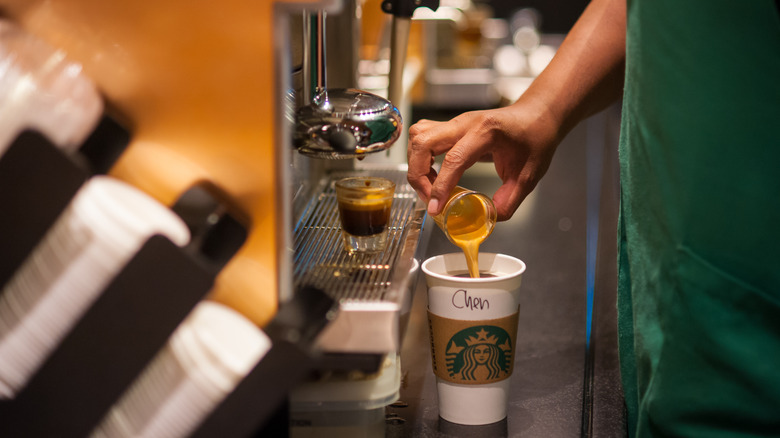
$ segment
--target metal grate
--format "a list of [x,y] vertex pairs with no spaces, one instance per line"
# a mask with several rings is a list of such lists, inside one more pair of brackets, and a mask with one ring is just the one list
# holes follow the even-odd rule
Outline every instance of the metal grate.
[[[419,234],[420,217],[425,214],[417,195],[406,180],[406,171],[397,169],[366,169],[331,173],[323,183],[323,189],[307,205],[294,231],[295,248],[293,265],[293,276],[296,290],[305,285],[317,286],[338,301],[376,301],[395,300],[395,290],[392,283],[399,278],[393,275],[400,265],[408,269],[409,263],[398,263],[401,258],[407,256],[409,239],[417,239]],[[383,253],[369,254],[350,254],[344,250],[333,182],[343,177],[369,174],[388,178],[397,184],[389,223],[387,248]],[[411,246],[416,247],[416,242]]]

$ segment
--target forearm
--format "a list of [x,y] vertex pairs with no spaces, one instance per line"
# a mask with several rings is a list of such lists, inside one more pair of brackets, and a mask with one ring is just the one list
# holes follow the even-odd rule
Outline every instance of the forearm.
[[[604,108],[622,94],[625,57],[626,0],[592,0],[563,43],[549,65],[514,105],[489,110],[464,113],[447,122],[422,120],[409,128],[408,180],[422,198],[429,201],[428,214],[435,216],[466,169],[483,157],[491,157],[502,183],[492,197],[500,220],[507,220],[544,175],[552,159],[556,147],[567,133],[582,119]],[[435,156],[446,154],[438,172],[432,168]]]
[[626,0],[592,0],[573,27],[560,47],[555,57],[518,101],[518,104],[532,102],[543,107],[549,117],[553,118],[563,136],[583,119],[603,109],[622,96],[625,60]]

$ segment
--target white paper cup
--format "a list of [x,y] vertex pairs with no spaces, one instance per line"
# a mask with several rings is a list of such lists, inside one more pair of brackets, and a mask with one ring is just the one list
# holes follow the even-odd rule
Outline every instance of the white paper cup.
[[428,311],[434,373],[437,380],[439,417],[450,422],[467,425],[481,425],[494,423],[506,418],[511,374],[513,370],[519,311],[519,291],[522,274],[527,266],[520,260],[506,255],[485,253],[479,254],[479,272],[495,275],[487,278],[469,278],[464,253],[453,253],[432,257],[422,264],[428,287]]
[[238,312],[222,304],[206,300],[199,303],[176,330],[163,348],[121,398],[111,409],[101,423],[92,433],[91,438],[131,438],[182,437],[190,435],[205,418],[228,395],[264,356],[271,347],[271,340],[263,331]]
[[190,240],[189,230],[184,222],[170,209],[139,189],[112,177],[99,175],[91,178],[80,189],[60,216],[0,293],[0,314],[4,318],[0,325],[0,398],[11,398],[20,390],[103,291],[150,237],[156,234],[164,235],[178,246],[185,246]]
[[81,65],[68,59],[64,52],[54,47],[10,21],[0,18],[0,157],[20,132],[27,128],[35,129],[42,133],[57,146],[69,153],[74,153],[94,129],[104,108],[103,101],[95,85],[83,72]]

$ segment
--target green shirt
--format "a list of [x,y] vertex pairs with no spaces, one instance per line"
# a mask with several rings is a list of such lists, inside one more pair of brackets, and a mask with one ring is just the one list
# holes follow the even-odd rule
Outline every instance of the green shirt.
[[621,182],[621,214],[619,228],[619,288],[618,307],[622,375],[628,411],[628,428],[631,436],[693,436],[697,437],[780,436],[780,11],[775,0],[628,0],[626,74],[620,152]]

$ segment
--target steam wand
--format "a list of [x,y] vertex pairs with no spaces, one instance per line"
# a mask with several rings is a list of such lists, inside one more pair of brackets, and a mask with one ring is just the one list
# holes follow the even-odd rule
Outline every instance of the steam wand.
[[384,0],[381,6],[383,11],[393,15],[391,33],[390,60],[388,95],[389,100],[398,106],[403,98],[403,74],[407,52],[411,21],[414,11],[419,7],[426,7],[434,11],[439,7],[439,0]]

